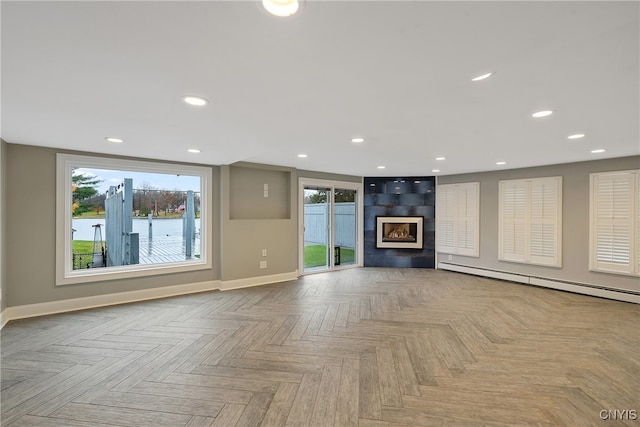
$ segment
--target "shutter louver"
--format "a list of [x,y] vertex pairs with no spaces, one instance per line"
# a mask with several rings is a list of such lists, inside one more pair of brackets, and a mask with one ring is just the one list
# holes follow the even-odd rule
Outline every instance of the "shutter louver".
[[640,195],[640,189],[638,183],[638,171],[613,173],[593,174],[591,183],[592,187],[591,213],[592,217],[591,241],[591,268],[595,270],[633,274],[638,274],[640,270],[640,262],[638,255],[640,248],[639,236],[640,214],[638,206]]
[[458,253],[465,255],[476,256],[477,240],[478,230],[476,229],[477,217],[477,186],[473,185],[467,185],[458,187],[457,226],[457,243]]
[[525,187],[524,182],[520,183],[504,183],[502,195],[503,196],[502,211],[502,228],[503,232],[502,239],[502,259],[513,261],[526,261],[525,246],[526,231],[525,224],[526,219],[525,212]]
[[438,225],[438,251],[448,253],[479,257],[479,218],[479,198],[479,183],[465,183],[461,184],[438,185],[436,206],[437,212],[436,220]]
[[535,263],[554,265],[558,264],[558,220],[559,204],[561,203],[559,183],[558,179],[541,179],[530,182],[531,195],[530,222],[530,251],[531,261]]
[[437,212],[436,219],[438,226],[438,250],[442,252],[450,252],[454,251],[454,221],[455,194],[452,187],[448,186],[439,186],[437,190],[437,204],[436,202]]

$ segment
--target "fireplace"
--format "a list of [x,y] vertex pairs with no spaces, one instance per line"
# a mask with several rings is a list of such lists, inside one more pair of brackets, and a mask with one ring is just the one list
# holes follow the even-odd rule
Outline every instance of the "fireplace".
[[423,248],[423,216],[402,217],[390,216],[376,216],[376,248],[396,248],[419,249]]

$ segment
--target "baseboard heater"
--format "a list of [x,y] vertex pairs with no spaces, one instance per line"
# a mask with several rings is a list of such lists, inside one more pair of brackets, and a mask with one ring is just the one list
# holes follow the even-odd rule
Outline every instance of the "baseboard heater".
[[582,294],[627,302],[640,304],[640,292],[611,288],[595,285],[546,278],[475,267],[449,263],[445,262],[438,262],[438,269],[459,272],[479,276],[492,278],[519,283],[550,288]]

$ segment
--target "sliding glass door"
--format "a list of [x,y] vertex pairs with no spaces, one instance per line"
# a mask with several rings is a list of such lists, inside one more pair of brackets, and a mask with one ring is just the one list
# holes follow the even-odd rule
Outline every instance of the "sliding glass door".
[[331,240],[331,200],[332,191],[328,188],[320,188],[309,186],[305,186],[303,191],[304,205],[304,247],[303,252],[304,272],[328,270],[331,266],[330,258]]
[[357,244],[358,240],[356,198],[357,194],[357,190],[341,189],[336,188],[334,194],[333,225],[334,223],[334,265],[346,266],[357,264]]
[[359,216],[361,209],[361,184],[319,180],[313,180],[300,178],[300,216],[299,221],[301,226],[300,235],[300,270],[304,273],[310,273],[361,265],[360,256],[361,251],[360,247],[362,228]]

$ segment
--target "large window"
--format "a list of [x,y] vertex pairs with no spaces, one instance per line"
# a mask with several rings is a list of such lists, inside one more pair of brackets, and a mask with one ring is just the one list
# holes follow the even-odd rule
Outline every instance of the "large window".
[[640,170],[591,174],[590,220],[591,227],[590,234],[590,270],[621,274],[640,275]]
[[479,182],[441,185],[437,186],[436,219],[438,235],[437,242],[439,252],[477,257],[479,256]]
[[562,251],[561,238],[562,177],[549,177],[545,178],[500,181],[499,186],[499,260],[562,267],[561,256]]
[[210,168],[192,166],[59,154],[57,158],[57,189],[56,284],[60,285],[211,268],[211,202],[212,174]]

